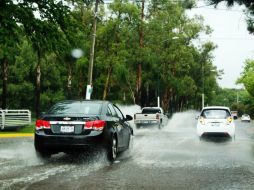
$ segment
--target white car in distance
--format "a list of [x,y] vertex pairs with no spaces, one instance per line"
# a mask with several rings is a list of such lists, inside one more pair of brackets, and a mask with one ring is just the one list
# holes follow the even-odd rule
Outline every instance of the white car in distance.
[[241,118],[241,121],[244,122],[250,122],[251,120],[250,116],[247,114],[243,114]]
[[200,138],[204,136],[214,136],[212,135],[219,136],[228,136],[232,138],[233,140],[235,137],[235,127],[234,120],[228,107],[216,106],[213,106],[209,107],[204,107],[198,117],[197,128],[197,133]]

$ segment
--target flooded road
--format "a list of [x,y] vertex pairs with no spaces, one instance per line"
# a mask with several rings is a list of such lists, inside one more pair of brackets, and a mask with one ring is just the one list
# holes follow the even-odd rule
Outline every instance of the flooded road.
[[[118,158],[116,162],[111,165],[107,162],[105,154],[101,153],[87,156],[82,155],[70,156],[63,154],[55,155],[47,161],[42,161],[37,158],[34,151],[33,142],[33,138],[0,139],[0,189],[8,190],[49,189],[61,190],[70,189],[108,190],[121,189],[186,189],[217,189],[253,189],[254,185],[254,124],[236,121],[236,139],[233,141],[230,139],[213,138],[200,141],[196,134],[196,127],[195,112],[176,113],[162,130],[155,128],[150,129],[142,128],[138,130],[134,128],[135,137],[132,151],[121,154]],[[128,108],[123,108],[125,113],[133,111]]]

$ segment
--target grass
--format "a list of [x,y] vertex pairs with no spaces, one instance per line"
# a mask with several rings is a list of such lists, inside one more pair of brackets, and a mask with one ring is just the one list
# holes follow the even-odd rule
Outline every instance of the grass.
[[1,131],[0,129],[0,134],[7,134],[22,133],[20,134],[25,133],[34,133],[35,123],[35,119],[33,119],[30,125],[25,126],[17,129],[5,130]]

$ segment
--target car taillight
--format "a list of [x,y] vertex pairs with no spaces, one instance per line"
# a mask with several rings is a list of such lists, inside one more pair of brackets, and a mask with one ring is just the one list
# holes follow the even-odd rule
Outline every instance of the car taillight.
[[37,120],[36,123],[36,130],[45,129],[50,129],[50,122],[45,120]]
[[85,124],[84,129],[88,129],[93,130],[102,131],[106,124],[107,123],[103,120],[96,120],[92,121],[87,121]]
[[228,125],[229,124],[233,121],[232,117],[228,117],[227,120]]
[[159,114],[156,114],[156,119],[159,119]]
[[203,125],[205,125],[205,121],[203,117],[200,116],[199,118],[199,122]]

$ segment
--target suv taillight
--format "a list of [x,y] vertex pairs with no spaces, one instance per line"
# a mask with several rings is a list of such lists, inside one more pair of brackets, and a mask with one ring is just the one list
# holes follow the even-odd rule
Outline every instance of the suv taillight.
[[159,119],[159,114],[157,112],[156,117],[156,119]]
[[45,120],[37,120],[36,123],[36,130],[45,129],[50,129],[50,122]]
[[95,120],[93,121],[87,121],[85,124],[84,129],[88,129],[93,130],[102,131],[105,126],[106,126],[106,122],[103,120]]
[[227,124],[230,124],[233,120],[233,118],[232,117],[228,117],[227,120]]
[[205,121],[203,117],[201,115],[199,118],[199,122],[203,125],[205,125]]

